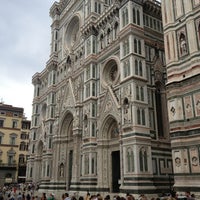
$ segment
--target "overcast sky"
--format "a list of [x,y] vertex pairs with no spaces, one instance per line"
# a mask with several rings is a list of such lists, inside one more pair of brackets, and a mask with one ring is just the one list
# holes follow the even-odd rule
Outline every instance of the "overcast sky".
[[50,27],[51,23],[51,19],[49,15],[49,10],[54,1],[55,0],[6,0],[1,2],[0,11],[0,101],[2,101],[6,104],[10,104],[17,107],[23,107],[25,114],[28,119],[31,119],[33,92],[32,77],[36,72],[40,72],[44,69],[50,53],[50,37],[51,31]]

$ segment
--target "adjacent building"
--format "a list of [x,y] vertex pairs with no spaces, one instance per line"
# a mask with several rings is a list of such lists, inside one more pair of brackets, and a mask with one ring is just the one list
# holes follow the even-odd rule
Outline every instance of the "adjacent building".
[[200,80],[200,4],[199,0],[184,1],[180,0],[162,0],[162,7],[164,31],[166,60],[167,78],[166,88],[167,88],[168,113],[170,128],[170,133],[175,183],[174,186],[177,191],[191,191],[196,193],[200,191]]
[[[23,180],[19,177],[21,172],[22,156],[23,158],[23,165],[25,166],[24,170],[26,171],[26,159],[28,151],[28,147],[29,139],[28,137],[30,129],[30,122],[24,118],[24,108],[14,107],[0,102],[0,185],[8,184],[12,183],[23,182],[25,181],[25,174],[23,171]],[[24,123],[28,125],[25,132],[24,131]],[[24,133],[26,136],[24,139]],[[24,144],[24,148],[22,147]]]
[[146,194],[151,195],[170,191],[174,179],[168,175],[172,173],[172,159],[169,134],[166,93],[166,74],[161,9],[161,3],[155,0],[91,0],[78,1],[61,0],[51,5],[50,14],[52,19],[51,32],[52,36],[50,57],[43,71],[35,74],[32,79],[34,91],[30,151],[30,156],[28,160],[27,181],[39,184],[39,191],[76,192],[85,194],[87,190],[91,193],[119,193]]

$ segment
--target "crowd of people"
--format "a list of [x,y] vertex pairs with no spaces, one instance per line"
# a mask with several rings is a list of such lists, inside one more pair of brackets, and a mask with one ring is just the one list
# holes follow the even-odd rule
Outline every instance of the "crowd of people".
[[[47,196],[44,192],[41,196],[39,195],[34,195],[34,191],[38,188],[34,186],[36,185],[27,184],[29,185],[5,186],[2,188],[0,188],[0,200],[136,200],[134,196],[130,194],[126,194],[125,196],[121,196],[117,195],[110,197],[110,195],[109,194],[104,197],[99,194],[94,195],[93,193],[91,196],[89,192],[87,192],[85,196],[73,195],[69,195],[68,193],[64,193],[61,197],[55,196],[55,194],[50,192]],[[190,192],[185,192],[185,194],[181,196],[179,196],[174,192],[171,193],[167,195],[163,195],[160,197],[147,198],[147,196],[142,194],[137,199],[138,200],[195,200],[195,198],[194,194],[190,194]]]

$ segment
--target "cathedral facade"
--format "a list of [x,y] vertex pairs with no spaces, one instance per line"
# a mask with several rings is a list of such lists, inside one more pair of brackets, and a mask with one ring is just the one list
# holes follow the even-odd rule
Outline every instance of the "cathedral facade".
[[48,191],[77,193],[107,193],[156,194],[170,191],[173,183],[172,170],[172,157],[170,144],[167,109],[166,86],[166,73],[164,53],[164,43],[161,12],[161,4],[155,0],[78,0],[61,0],[52,5],[50,12],[52,20],[51,30],[52,36],[50,57],[43,71],[34,75],[32,79],[34,90],[30,150],[30,155],[27,166],[27,182],[37,183],[40,191]]
[[196,193],[200,191],[200,110],[200,58],[199,60],[200,52],[200,0],[195,0],[187,1],[177,0],[171,1],[163,0],[162,5],[163,21],[164,29],[167,77],[166,90],[167,88],[168,111],[168,115],[170,127],[170,133],[172,152],[173,165],[175,182],[174,187],[179,191],[192,191]]

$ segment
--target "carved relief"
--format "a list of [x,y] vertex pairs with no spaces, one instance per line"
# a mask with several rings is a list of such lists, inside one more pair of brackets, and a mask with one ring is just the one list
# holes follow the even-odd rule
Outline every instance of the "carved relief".
[[75,90],[73,90],[76,101],[80,101],[80,96],[81,90],[82,84],[81,86],[82,82],[81,77],[80,75],[78,78],[74,80],[73,85],[73,89]]
[[192,118],[194,116],[193,111],[192,100],[191,96],[187,96],[183,98],[185,99],[184,100],[185,114],[186,118]]
[[183,107],[182,100],[181,98],[178,98],[168,101],[168,111],[169,121],[178,120],[179,120],[183,119],[184,115],[183,117]]
[[178,167],[182,166],[181,165],[181,161],[180,157],[176,157],[175,160],[175,165]]
[[194,96],[194,100],[195,112],[196,116],[200,116],[200,93],[198,93],[194,94],[193,98]]
[[199,156],[198,148],[194,146],[195,147],[190,148],[189,153],[190,151],[190,158],[191,168],[192,172],[200,172],[200,169]]

